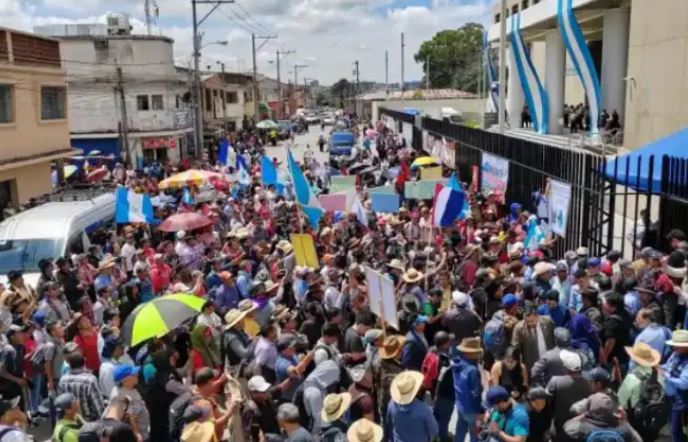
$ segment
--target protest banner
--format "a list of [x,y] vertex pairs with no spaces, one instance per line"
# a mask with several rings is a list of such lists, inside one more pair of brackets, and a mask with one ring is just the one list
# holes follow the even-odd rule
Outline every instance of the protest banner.
[[400,198],[398,194],[380,193],[370,193],[371,201],[371,207],[373,212],[380,213],[398,213],[400,206]]
[[297,265],[314,269],[319,269],[319,262],[312,235],[306,234],[292,234],[290,237],[291,244],[294,249],[295,260]]
[[326,212],[345,211],[347,210],[347,195],[344,193],[338,193],[340,194],[335,194],[319,195],[318,198],[322,207]]
[[356,184],[356,176],[350,176],[332,176],[331,178],[330,193],[335,193],[347,190],[353,188],[355,188]]
[[488,193],[497,190],[505,194],[508,182],[509,168],[509,161],[501,157],[485,153],[482,153],[481,172],[481,191]]
[[383,186],[368,188],[368,193],[372,195],[373,194],[396,194],[396,190],[394,186],[388,185],[384,186]]
[[570,184],[555,180],[551,180],[550,183],[549,208],[549,225],[552,232],[561,236],[565,237],[567,221],[571,198],[572,189]]
[[405,184],[404,194],[407,199],[433,199],[434,197],[435,188],[436,184],[440,183],[444,185],[447,183],[448,179],[442,179],[438,180],[407,181]]
[[425,180],[442,179],[442,166],[436,166],[434,167],[426,167],[421,169],[421,180]]
[[391,279],[368,267],[365,269],[370,307],[371,311],[379,317],[385,322],[399,331],[399,327],[397,313],[396,302],[394,294],[394,283]]

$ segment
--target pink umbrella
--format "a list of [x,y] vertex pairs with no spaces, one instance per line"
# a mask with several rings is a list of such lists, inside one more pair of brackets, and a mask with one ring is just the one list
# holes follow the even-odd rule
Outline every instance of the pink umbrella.
[[108,169],[104,166],[101,167],[90,172],[88,174],[86,177],[86,181],[89,182],[93,183],[98,182],[104,178],[107,174],[108,173]]
[[183,230],[193,230],[211,225],[213,221],[201,214],[190,212],[185,213],[180,213],[172,215],[166,219],[159,225],[158,230],[166,232],[175,232]]
[[378,134],[378,132],[374,129],[367,129],[366,132],[366,137],[368,137],[370,139],[374,139]]

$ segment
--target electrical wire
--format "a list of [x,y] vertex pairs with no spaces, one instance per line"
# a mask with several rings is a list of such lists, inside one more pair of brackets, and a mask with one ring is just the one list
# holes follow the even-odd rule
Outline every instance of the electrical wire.
[[[241,4],[238,0],[235,0],[235,1],[232,5],[237,6],[245,15],[247,17],[253,21],[258,27],[258,28],[262,28],[264,33],[268,34],[272,34],[272,31],[266,26],[261,23],[246,10]],[[231,10],[231,5],[230,7]]]

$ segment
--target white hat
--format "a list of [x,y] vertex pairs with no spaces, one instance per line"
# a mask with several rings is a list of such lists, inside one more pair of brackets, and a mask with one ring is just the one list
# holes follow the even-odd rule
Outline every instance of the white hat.
[[181,230],[176,233],[176,238],[179,240],[183,239],[185,237],[186,233],[184,230]]
[[469,300],[467,294],[459,291],[457,290],[452,293],[452,299],[454,304],[460,307],[463,307],[467,305]]
[[258,392],[262,393],[268,391],[271,385],[265,380],[263,376],[253,376],[248,382],[247,386],[250,392]]
[[576,353],[565,349],[562,349],[560,353],[560,358],[564,367],[567,370],[573,372],[580,372],[582,363],[580,356]]

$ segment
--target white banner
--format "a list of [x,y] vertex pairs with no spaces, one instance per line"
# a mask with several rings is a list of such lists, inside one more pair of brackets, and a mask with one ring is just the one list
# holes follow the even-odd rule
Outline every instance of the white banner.
[[552,180],[550,182],[549,209],[549,225],[552,232],[563,237],[565,236],[567,221],[571,198],[572,189],[570,184],[558,181]]
[[392,280],[378,272],[370,268],[365,268],[370,307],[371,311],[388,324],[398,330],[399,328],[397,313],[396,302],[394,294],[394,284]]
[[501,157],[485,153],[483,153],[482,156],[481,170],[482,174],[481,191],[488,193],[494,190],[499,190],[503,196],[505,195],[508,182],[509,168],[509,161]]

